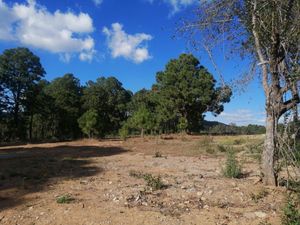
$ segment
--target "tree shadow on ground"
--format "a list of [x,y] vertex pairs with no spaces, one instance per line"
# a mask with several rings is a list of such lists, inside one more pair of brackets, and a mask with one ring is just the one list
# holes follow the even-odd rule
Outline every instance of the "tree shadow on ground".
[[0,211],[4,209],[16,206],[24,202],[24,196],[30,193],[49,190],[50,186],[60,182],[65,179],[75,179],[77,178],[93,176],[103,171],[103,167],[93,164],[92,158],[110,156],[125,153],[127,150],[117,147],[78,146],[56,146],[58,147],[44,148],[40,147],[26,148],[20,148],[0,149]]

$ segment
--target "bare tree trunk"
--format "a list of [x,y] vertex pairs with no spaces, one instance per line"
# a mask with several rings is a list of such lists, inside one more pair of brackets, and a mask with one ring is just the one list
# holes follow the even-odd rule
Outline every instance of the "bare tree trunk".
[[141,138],[144,138],[144,128],[142,128],[141,131]]
[[277,126],[278,120],[275,115],[273,115],[269,113],[267,113],[266,124],[266,134],[263,152],[262,157],[262,170],[264,174],[263,180],[265,185],[270,185],[274,186],[277,185],[277,177],[274,168],[274,156],[276,148],[276,140]]

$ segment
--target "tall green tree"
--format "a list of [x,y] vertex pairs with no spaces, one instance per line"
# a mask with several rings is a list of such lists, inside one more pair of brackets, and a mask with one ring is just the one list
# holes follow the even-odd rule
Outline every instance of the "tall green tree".
[[170,60],[164,71],[158,72],[156,77],[157,83],[153,86],[153,90],[157,95],[157,100],[159,105],[158,110],[159,116],[163,122],[168,122],[171,126],[177,124],[179,119],[187,121],[187,131],[199,131],[199,128],[203,119],[203,113],[210,111],[216,114],[218,114],[223,111],[223,104],[230,101],[231,91],[228,87],[220,88],[215,88],[216,82],[213,77],[200,63],[193,55],[187,54],[183,54],[178,57],[180,58]]
[[[268,185],[277,185],[277,179],[275,165],[277,152],[278,130],[278,122],[280,117],[297,106],[300,101],[298,88],[300,79],[300,65],[299,61],[300,43],[300,0],[294,0],[215,0],[211,1],[203,1],[196,12],[196,18],[192,21],[186,21],[181,30],[190,35],[192,43],[205,48],[211,57],[215,49],[225,45],[231,52],[238,53],[249,58],[253,63],[253,67],[258,69],[257,74],[261,79],[265,95],[266,123],[266,130],[265,145],[262,157],[262,168],[264,176],[264,183]],[[194,35],[200,32],[196,39]]]
[[123,88],[122,83],[114,77],[100,77],[95,82],[89,81],[84,89],[82,98],[83,104],[83,109],[88,110],[93,109],[97,111],[98,115],[98,120],[97,129],[100,136],[108,134],[116,133],[120,129],[122,122],[127,119],[128,115],[127,105],[130,101],[132,94],[131,92]]
[[151,111],[145,106],[140,106],[137,111],[135,111],[129,121],[129,126],[133,128],[138,129],[140,130],[141,136],[143,139],[145,132],[146,131],[153,130],[155,126],[155,117]]
[[21,123],[20,118],[24,108],[24,101],[32,101],[32,99],[26,99],[26,93],[44,76],[45,72],[40,62],[40,58],[35,55],[27,48],[16,48],[5,50],[0,56],[0,84],[2,91],[5,96],[1,99],[5,98],[7,100],[6,105],[6,110],[13,115],[14,122],[15,132],[19,138],[24,138],[24,133],[22,127],[24,124]]
[[98,114],[96,110],[92,109],[90,109],[81,116],[78,120],[78,122],[79,126],[84,134],[88,135],[89,138],[93,137],[94,134],[97,134],[97,126]]
[[77,119],[79,118],[81,110],[81,106],[80,99],[82,94],[82,89],[80,85],[79,79],[72,74],[65,74],[63,77],[57,78],[52,81],[46,88],[45,93],[53,100],[54,106],[52,113],[53,125],[57,137],[62,138],[73,138],[79,135],[80,131],[78,126]]

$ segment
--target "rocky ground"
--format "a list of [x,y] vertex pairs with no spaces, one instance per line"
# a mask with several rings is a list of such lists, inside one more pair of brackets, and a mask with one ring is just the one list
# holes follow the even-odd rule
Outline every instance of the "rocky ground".
[[[243,137],[213,138],[209,139],[201,137],[165,137],[164,139],[150,138],[143,140],[139,138],[132,138],[125,142],[116,140],[96,141],[87,140],[74,142],[3,147],[0,150],[0,224],[9,225],[44,225],[69,224],[73,225],[128,224],[168,224],[172,225],[181,224],[232,224],[247,225],[280,224],[281,211],[285,192],[283,188],[264,187],[260,181],[260,173],[258,161],[249,154],[254,152],[249,143],[256,144],[262,137]],[[222,169],[225,159],[225,155],[220,145],[231,145],[238,153],[239,159],[243,167],[243,177],[239,179],[231,179],[222,177]]]

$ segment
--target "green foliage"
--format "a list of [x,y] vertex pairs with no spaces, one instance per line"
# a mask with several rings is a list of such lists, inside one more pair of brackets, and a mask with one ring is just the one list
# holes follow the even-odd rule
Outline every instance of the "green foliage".
[[104,136],[107,134],[117,133],[120,128],[122,123],[127,119],[127,105],[130,101],[132,94],[130,91],[126,90],[122,87],[122,83],[118,81],[115,77],[100,77],[95,82],[89,81],[83,91],[83,95],[82,100],[83,104],[83,108],[87,110],[92,109],[96,110],[98,115],[97,128],[98,133],[100,136]]
[[129,130],[128,125],[126,122],[121,128],[119,131],[119,135],[121,139],[125,141],[127,138],[129,134]]
[[40,62],[40,59],[36,56],[29,50],[26,48],[12,48],[4,51],[2,55],[0,55],[0,107],[1,113],[11,114],[14,123],[10,124],[11,134],[15,138],[25,138],[25,129],[24,129],[26,121],[24,117],[23,109],[34,101],[35,97],[34,95],[28,95],[28,92],[30,92],[41,78],[44,76],[45,72]]
[[57,203],[60,204],[68,204],[75,200],[74,198],[73,198],[69,195],[61,195],[63,196],[59,196],[56,200]]
[[233,149],[231,149],[227,151],[227,157],[225,165],[223,169],[223,175],[228,178],[239,178],[241,175],[241,167],[238,162],[236,158],[236,157],[235,153]]
[[179,120],[177,127],[180,132],[182,132],[186,131],[186,130],[188,127],[188,123],[186,119],[187,118],[180,117]]
[[70,138],[75,138],[78,134],[80,132],[77,121],[80,115],[80,103],[81,89],[79,79],[75,78],[73,74],[66,74],[62,77],[56,78],[50,84],[45,87],[45,92],[49,97],[48,99],[54,103],[51,107],[50,119],[52,123],[51,125],[54,132],[54,135],[61,139]]
[[300,217],[299,202],[297,203],[290,195],[287,199],[287,201],[283,209],[282,224],[283,225],[300,225]]
[[151,190],[159,190],[164,188],[165,186],[161,180],[161,178],[160,176],[156,177],[152,175],[147,173],[143,173],[138,171],[132,171],[134,170],[130,171],[129,175],[136,178],[143,179],[145,180],[147,186],[151,188],[153,189]]
[[150,174],[145,174],[143,177],[143,178],[146,182],[146,184],[147,186],[152,188],[152,190],[159,190],[163,188],[164,186],[163,181],[162,183],[160,176],[156,177],[155,177]]
[[202,129],[210,134],[219,135],[227,135],[225,134],[232,135],[247,135],[260,134],[264,134],[266,131],[264,126],[260,125],[254,125],[250,124],[246,126],[237,126],[233,124],[225,125],[227,124],[209,124],[207,121],[204,125],[204,129]]
[[183,54],[178,57],[180,58],[170,60],[166,66],[164,71],[158,72],[156,77],[157,83],[153,86],[152,90],[156,93],[155,96],[158,106],[156,109],[158,121],[161,126],[169,127],[175,124],[173,129],[177,129],[176,125],[181,117],[187,122],[187,126],[185,122],[179,126],[187,127],[188,131],[199,131],[204,112],[209,111],[218,114],[223,111],[223,103],[229,102],[231,94],[230,89],[226,88],[215,88],[215,84],[216,82],[213,77],[199,62],[193,55]]
[[93,137],[94,134],[97,134],[97,129],[96,129],[98,117],[97,111],[93,109],[86,111],[78,120],[79,126],[81,128],[82,132],[86,134],[89,138]]
[[154,129],[155,123],[155,122],[153,119],[153,115],[145,106],[141,106],[132,116],[129,121],[130,126],[133,128],[139,129],[141,132],[141,136],[143,136],[145,130],[149,130]]
[[215,87],[216,82],[213,77],[199,62],[193,55],[181,54],[178,59],[170,60],[164,71],[157,73],[157,82],[150,91],[143,89],[134,94],[123,88],[122,84],[114,77],[101,77],[95,81],[88,81],[85,86],[81,86],[79,79],[72,74],[66,74],[51,81],[41,80],[45,72],[40,63],[39,58],[31,53],[28,49],[22,48],[5,50],[0,57],[0,140],[6,142],[12,140],[24,139],[35,140],[53,140],[74,139],[80,137],[82,133],[90,137],[95,135],[102,137],[109,135],[115,135],[119,132],[120,138],[125,139],[131,133],[152,134],[199,131],[203,120],[203,112],[210,111],[218,115],[223,109],[223,104],[230,100],[231,90],[227,87],[221,88]]

